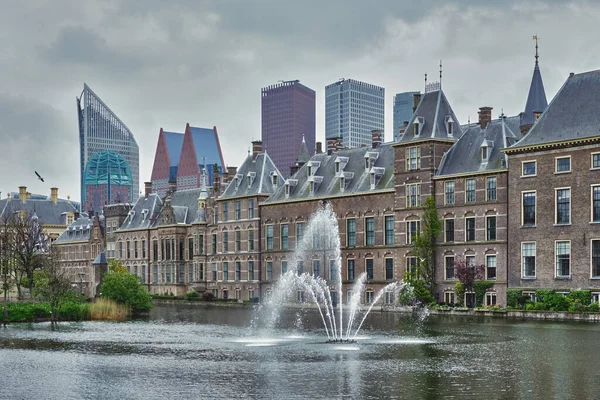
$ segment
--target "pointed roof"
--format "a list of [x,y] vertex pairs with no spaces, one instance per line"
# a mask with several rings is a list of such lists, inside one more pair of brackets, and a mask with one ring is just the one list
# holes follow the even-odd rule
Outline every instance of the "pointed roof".
[[310,157],[306,144],[304,134],[302,137],[302,141],[300,151],[296,161],[299,163],[306,163],[310,158]]
[[224,172],[225,169],[225,165],[222,153],[219,139],[216,127],[211,128],[204,128],[192,127],[188,125],[189,128],[193,139],[194,147],[198,163],[205,166],[217,164]]
[[[247,156],[245,160],[238,169],[235,176],[230,178],[231,180],[224,192],[219,198],[220,199],[263,194],[271,194],[283,186],[284,178],[271,158],[266,151],[258,154],[254,159],[252,155]],[[272,177],[275,173],[278,177],[276,186],[273,185]]]
[[519,142],[508,148],[507,152],[517,151],[525,147],[538,147],[546,145],[591,138],[600,139],[600,115],[598,111],[600,107],[600,70],[570,75],[559,91],[535,124],[531,129]]
[[164,131],[164,136],[168,153],[170,163],[170,167],[178,165],[182,149],[184,137],[183,133],[170,132]]
[[536,43],[536,58],[534,70],[525,108],[521,123],[521,125],[532,125],[535,121],[534,112],[543,112],[548,105],[539,67],[537,51],[537,41]]
[[[426,92],[423,96],[405,132],[398,142],[403,143],[418,140],[435,138],[449,140],[454,140],[459,139],[462,133],[458,120],[442,89]],[[446,123],[451,120],[453,124],[453,133],[449,136]],[[419,136],[415,137],[414,124],[422,124]]]

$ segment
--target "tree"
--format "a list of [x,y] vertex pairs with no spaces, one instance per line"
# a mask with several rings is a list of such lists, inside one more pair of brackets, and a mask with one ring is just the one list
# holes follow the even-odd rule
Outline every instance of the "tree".
[[55,247],[43,255],[41,263],[41,269],[33,272],[33,294],[37,297],[50,303],[51,319],[54,324],[58,318],[60,307],[64,304],[71,301],[76,298],[76,294],[73,290],[71,285],[72,277],[68,270],[61,265],[58,251]]
[[412,239],[413,243],[412,250],[413,255],[418,259],[418,274],[425,282],[427,287],[431,293],[435,293],[435,252],[437,245],[437,239],[440,233],[441,227],[440,221],[438,216],[434,196],[429,196],[426,200],[421,225],[421,232]]
[[101,296],[111,299],[121,304],[128,306],[133,314],[136,314],[149,311],[153,307],[151,298],[147,291],[136,276],[127,272],[120,262],[111,262],[108,273],[104,276],[101,288]]
[[129,273],[129,272],[126,267],[123,266],[121,262],[114,259],[109,260],[109,272],[112,272],[124,274]]
[[11,242],[14,238],[12,227],[8,220],[3,218],[0,222],[0,278],[2,281],[2,285],[0,288],[3,295],[3,310],[4,320],[8,320],[8,294],[14,285],[14,261],[12,255],[12,246]]
[[485,265],[476,265],[468,263],[465,259],[459,259],[454,262],[454,273],[455,277],[458,281],[462,283],[463,289],[465,292],[469,292],[473,291],[473,285],[476,280],[480,280],[484,278]]

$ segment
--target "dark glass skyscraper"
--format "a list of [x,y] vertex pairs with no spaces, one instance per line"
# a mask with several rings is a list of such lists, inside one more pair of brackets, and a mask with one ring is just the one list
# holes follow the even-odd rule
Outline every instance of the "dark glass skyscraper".
[[[98,153],[110,151],[122,156],[130,169],[132,180],[127,201],[134,202],[138,199],[139,187],[139,148],[133,135],[127,127],[93,91],[84,82],[84,89],[81,95],[77,100],[78,119],[79,127],[80,157],[81,199],[81,205],[82,211],[102,211],[97,206],[97,201],[87,201],[87,188],[91,187],[86,183],[85,173],[87,165],[91,158]],[[124,201],[122,192],[117,198],[108,198],[108,190],[104,195],[107,204]]]
[[414,94],[419,93],[420,92],[406,92],[402,93],[399,93],[394,96],[393,117],[393,140],[398,142],[400,138],[399,133],[400,129],[403,125],[404,121],[410,121],[413,115],[414,98]]
[[311,157],[315,150],[316,110],[316,96],[315,91],[301,84],[298,80],[281,82],[261,89],[262,133],[263,148],[269,155],[281,173],[287,178],[290,174],[290,169],[295,163],[301,148],[303,135]]

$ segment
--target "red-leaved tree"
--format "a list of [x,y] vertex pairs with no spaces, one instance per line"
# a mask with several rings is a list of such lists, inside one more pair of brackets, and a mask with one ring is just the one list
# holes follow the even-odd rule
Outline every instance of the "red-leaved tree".
[[455,278],[462,283],[465,291],[468,292],[473,290],[473,285],[474,281],[483,279],[485,275],[484,273],[485,269],[485,265],[476,265],[470,264],[464,259],[459,259],[454,262],[454,270]]

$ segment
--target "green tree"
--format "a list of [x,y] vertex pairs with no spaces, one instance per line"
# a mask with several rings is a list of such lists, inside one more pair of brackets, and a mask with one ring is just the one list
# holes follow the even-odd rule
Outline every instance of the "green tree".
[[125,274],[129,273],[129,272],[125,266],[120,261],[113,259],[112,258],[109,262],[109,272],[119,273],[121,274]]
[[149,311],[153,307],[150,295],[136,276],[127,272],[120,262],[111,262],[108,273],[104,276],[100,291],[102,297],[111,299],[121,304],[128,306],[132,313],[136,314]]
[[60,257],[56,249],[52,249],[44,254],[40,269],[33,272],[33,294],[41,300],[47,301],[50,305],[51,316],[51,320],[54,324],[59,318],[59,311],[62,306],[68,303],[72,303],[77,296],[73,290],[71,284],[72,280],[68,269],[63,267],[60,262]]
[[418,265],[418,276],[425,281],[427,288],[432,294],[435,293],[435,253],[437,245],[437,239],[440,233],[441,225],[437,212],[435,201],[433,196],[429,196],[426,200],[421,225],[421,232],[413,238],[412,254],[419,260]]

